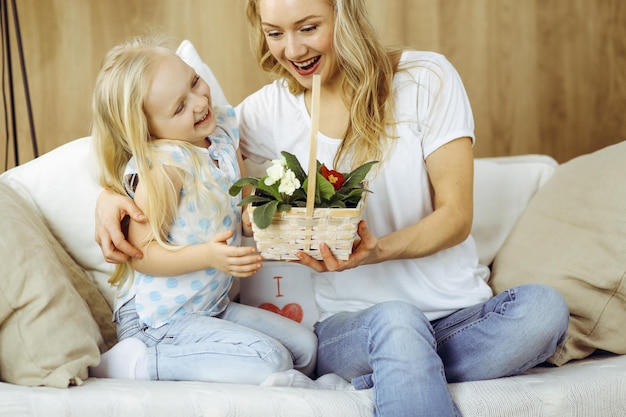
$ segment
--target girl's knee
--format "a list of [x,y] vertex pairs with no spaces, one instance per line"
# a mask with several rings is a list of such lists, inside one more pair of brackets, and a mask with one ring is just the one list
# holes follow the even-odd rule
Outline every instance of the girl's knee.
[[267,369],[268,374],[282,372],[293,368],[294,365],[292,356],[286,348],[280,344],[276,344],[270,343],[271,347],[263,352],[261,352],[261,358]]
[[303,332],[298,337],[298,345],[296,349],[294,349],[293,356],[293,367],[308,376],[312,375],[315,370],[317,360],[318,344],[317,336],[312,332]]

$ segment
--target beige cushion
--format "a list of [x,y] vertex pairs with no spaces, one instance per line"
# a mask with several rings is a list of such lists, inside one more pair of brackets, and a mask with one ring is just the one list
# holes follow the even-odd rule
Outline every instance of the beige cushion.
[[496,292],[521,284],[535,282],[544,283],[560,291],[570,307],[571,317],[567,339],[550,360],[559,366],[573,359],[586,357],[598,349],[626,355],[626,333],[623,327],[626,320],[626,141],[596,152],[576,158],[560,166],[550,180],[534,197],[498,253],[494,261],[491,285]]
[[[99,352],[114,344],[115,330],[111,320],[111,311],[107,303],[86,274],[70,257],[53,237],[41,219],[23,199],[11,188],[0,182],[0,229],[2,233],[0,239],[0,380],[23,385],[43,385],[57,387],[66,387],[71,384],[80,384],[87,376],[87,367],[99,364]],[[95,320],[92,312],[100,320],[100,327]],[[101,332],[108,340],[104,340]]]

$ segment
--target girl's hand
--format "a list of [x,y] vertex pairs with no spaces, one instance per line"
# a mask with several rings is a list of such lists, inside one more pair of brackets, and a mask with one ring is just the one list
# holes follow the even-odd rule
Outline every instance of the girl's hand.
[[210,241],[204,244],[207,250],[207,255],[209,258],[209,262],[212,267],[220,271],[235,277],[243,278],[250,277],[262,267],[262,258],[258,253],[254,247],[242,246],[239,247],[228,245],[227,240],[234,235],[232,231],[228,230],[216,234]]
[[361,220],[356,231],[360,239],[354,241],[353,250],[348,260],[338,260],[333,256],[329,247],[325,244],[320,244],[320,250],[323,260],[319,261],[315,259],[303,252],[295,254],[299,259],[298,263],[309,267],[318,272],[337,272],[357,267],[357,266],[376,263],[381,261],[381,253],[377,238],[368,229],[365,221]]
[[122,231],[121,222],[128,215],[138,222],[143,223],[146,219],[144,215],[129,197],[123,196],[112,191],[104,190],[99,196],[96,204],[95,221],[96,225],[95,236],[95,240],[100,247],[107,262],[114,263],[122,263],[132,258],[141,259],[143,255],[141,251],[129,243],[126,237]]

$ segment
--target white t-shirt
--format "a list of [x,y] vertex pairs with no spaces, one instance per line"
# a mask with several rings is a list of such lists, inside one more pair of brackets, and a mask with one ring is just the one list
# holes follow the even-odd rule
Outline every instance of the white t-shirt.
[[[386,158],[369,179],[369,188],[373,193],[369,194],[363,217],[372,233],[380,237],[418,222],[433,211],[425,160],[432,152],[452,140],[462,137],[474,137],[473,115],[463,84],[454,67],[440,54],[430,52],[404,51],[394,81],[396,136]],[[431,321],[446,316],[459,309],[483,302],[493,294],[486,283],[490,271],[479,263],[474,238],[470,237],[462,243],[427,257],[403,260],[394,260],[335,273],[314,274],[314,285],[317,304],[323,318],[341,311],[358,311],[383,301],[404,300],[417,305]],[[239,120],[242,153],[256,162],[277,158],[283,150],[295,154],[303,166],[307,166],[311,120],[305,105],[303,93],[295,96],[279,81],[275,81],[245,99],[237,108]],[[318,135],[317,159],[331,168],[341,140]]]

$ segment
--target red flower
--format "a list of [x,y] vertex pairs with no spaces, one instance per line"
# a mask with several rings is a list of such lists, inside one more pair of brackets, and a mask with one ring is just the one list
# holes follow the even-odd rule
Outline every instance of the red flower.
[[333,186],[336,191],[340,189],[343,185],[345,181],[345,178],[343,174],[339,172],[334,170],[330,170],[323,164],[320,171],[321,175],[329,181]]

